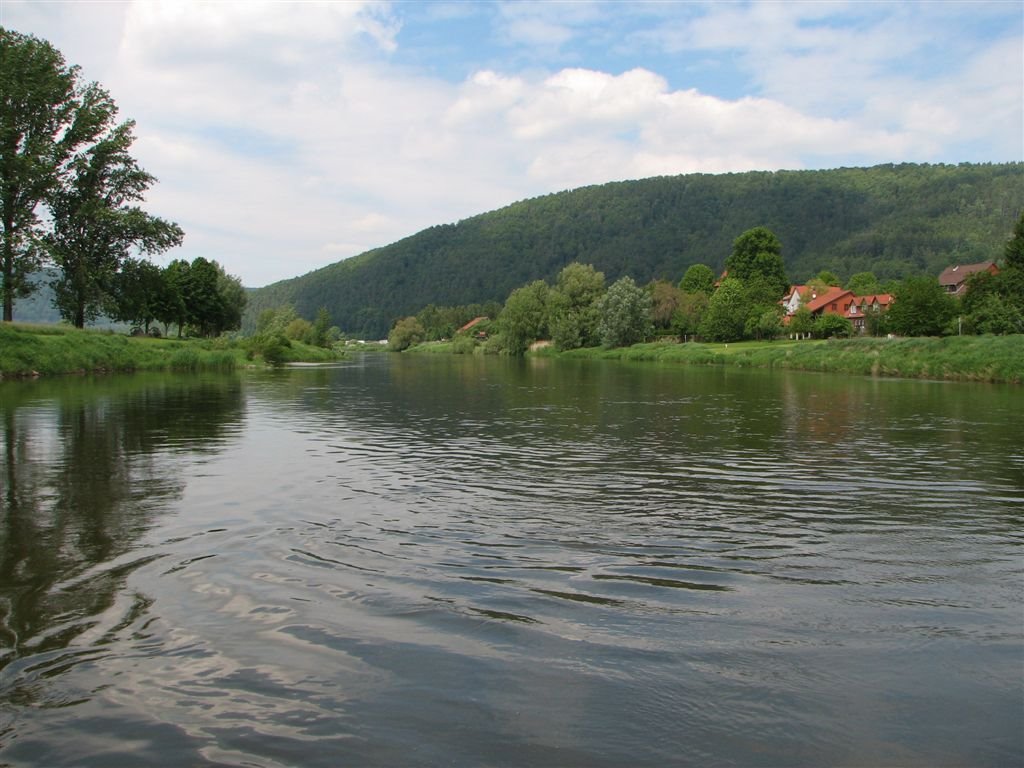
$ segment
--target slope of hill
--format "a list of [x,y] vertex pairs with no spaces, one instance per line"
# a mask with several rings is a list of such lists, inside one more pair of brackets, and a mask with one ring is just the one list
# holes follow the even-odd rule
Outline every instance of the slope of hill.
[[1024,205],[1024,163],[1003,164],[895,165],[816,171],[755,172],[718,175],[697,174],[604,184],[530,199],[453,224],[432,227],[388,246],[252,292],[243,327],[252,328],[260,311],[288,303],[309,319],[324,305],[342,331],[366,337],[384,337],[395,318],[413,314],[428,304],[455,305],[505,299],[511,290],[535,279],[552,280],[565,265],[574,261],[592,264],[611,281],[628,274],[641,283],[660,277],[677,282],[690,264],[703,263],[720,270],[737,235],[755,226],[767,226],[779,236],[790,280],[802,281],[827,268],[844,279],[859,271],[872,271],[882,280],[924,272],[938,274],[946,265],[998,258]]

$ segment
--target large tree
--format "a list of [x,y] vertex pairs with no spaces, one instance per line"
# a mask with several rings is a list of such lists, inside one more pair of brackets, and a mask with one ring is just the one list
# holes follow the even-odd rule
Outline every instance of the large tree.
[[1024,213],[1023,211],[1014,228],[1013,234],[1006,244],[1004,252],[1004,266],[1007,268],[1024,270]]
[[146,253],[157,253],[181,243],[183,233],[177,225],[148,214],[136,205],[156,179],[140,167],[129,152],[133,140],[133,121],[112,125],[117,110],[111,109],[105,116],[104,132],[99,140],[72,158],[58,188],[53,193],[51,202],[52,230],[44,239],[47,250],[61,272],[54,285],[57,306],[63,317],[79,328],[99,314],[109,299],[114,278],[134,248]]
[[67,65],[62,55],[47,42],[0,27],[0,228],[0,277],[2,281],[3,321],[13,320],[14,299],[29,295],[35,286],[29,275],[41,265],[43,252],[39,244],[40,225],[39,206],[46,201],[57,185],[62,167],[77,149],[90,143],[100,134],[113,105],[106,93],[95,84],[79,85],[78,68]]
[[788,283],[781,254],[782,246],[776,235],[765,227],[757,227],[743,233],[734,242],[733,252],[727,259],[725,264],[729,277],[747,281],[757,277],[762,277],[772,285],[775,299],[781,298],[788,287]]
[[712,296],[700,322],[699,331],[700,335],[705,341],[716,342],[729,342],[743,339],[748,311],[747,292],[743,281],[730,277],[724,280]]
[[507,351],[513,355],[522,355],[533,341],[544,338],[549,328],[548,302],[550,289],[545,281],[537,280],[523,287],[513,290],[507,299],[498,320],[498,326]]
[[942,288],[935,277],[920,276],[907,278],[896,289],[892,306],[886,313],[886,322],[895,333],[908,336],[937,336],[943,333],[956,311],[956,303]]
[[597,329],[598,318],[596,303],[605,291],[605,276],[592,266],[574,262],[563,268],[558,277],[555,286],[550,292],[547,299],[549,327],[552,339],[558,349],[562,350],[594,345],[598,342]]
[[612,284],[597,305],[599,316],[598,331],[602,345],[608,347],[628,346],[646,340],[654,329],[650,318],[651,295],[635,284],[631,277],[625,276]]
[[679,284],[679,289],[684,293],[701,293],[710,296],[714,289],[715,275],[711,268],[703,264],[694,264],[688,268]]

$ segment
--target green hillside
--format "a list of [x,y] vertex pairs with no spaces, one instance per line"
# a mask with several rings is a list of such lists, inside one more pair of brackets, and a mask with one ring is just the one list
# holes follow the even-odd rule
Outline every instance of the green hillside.
[[390,245],[252,292],[243,327],[252,329],[260,310],[288,303],[309,319],[324,305],[344,332],[371,338],[384,338],[392,322],[429,304],[456,305],[505,299],[511,290],[535,279],[553,280],[562,267],[574,261],[592,264],[611,281],[628,274],[642,284],[659,277],[678,282],[688,266],[699,262],[720,270],[737,235],[755,226],[765,225],[779,235],[789,279],[800,282],[827,268],[844,279],[859,271],[872,271],[882,280],[924,272],[937,274],[947,265],[998,258],[1024,206],[1024,163],[1003,164],[896,165],[816,171],[756,172],[716,175],[696,174],[612,183],[563,192],[521,202],[453,224],[435,226]]

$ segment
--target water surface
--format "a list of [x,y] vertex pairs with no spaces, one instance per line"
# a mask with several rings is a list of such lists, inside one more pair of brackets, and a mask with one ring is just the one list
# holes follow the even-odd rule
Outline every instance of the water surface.
[[0,765],[153,766],[521,765],[1004,766],[1024,763],[1024,533],[1024,396],[1019,388],[643,365],[379,355],[331,367],[224,376],[118,377],[0,385]]

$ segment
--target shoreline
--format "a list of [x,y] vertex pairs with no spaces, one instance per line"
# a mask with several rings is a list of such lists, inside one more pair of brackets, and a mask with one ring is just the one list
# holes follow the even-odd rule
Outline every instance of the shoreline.
[[[685,343],[658,341],[620,348],[585,348],[559,352],[548,346],[529,352],[527,356],[572,359],[615,360],[683,365],[727,365],[739,367],[796,370],[887,378],[928,379],[958,382],[982,382],[1019,385],[1024,383],[1024,334],[1002,336],[974,336],[836,339],[791,341],[787,340],[741,342],[725,344]],[[454,354],[449,343],[429,343],[407,350],[414,353]]]
[[[229,371],[270,365],[246,339],[190,339],[133,337],[120,333],[88,329],[76,329],[68,326],[1,323],[0,328],[0,381],[27,380],[45,377],[75,375],[96,375],[145,371]],[[323,363],[344,359],[343,352],[292,342],[279,363]]]

